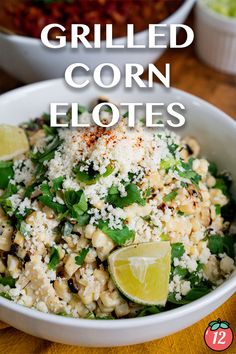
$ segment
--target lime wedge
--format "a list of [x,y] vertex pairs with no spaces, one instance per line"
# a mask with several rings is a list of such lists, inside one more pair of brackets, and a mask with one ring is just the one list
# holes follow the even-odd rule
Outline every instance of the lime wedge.
[[28,151],[29,149],[29,145],[27,137],[24,130],[18,127],[2,124],[4,125],[0,125],[0,160],[5,161],[10,160],[15,157],[19,155]]
[[159,242],[152,242],[139,244],[121,248],[113,252],[108,259],[110,273],[118,289],[128,298],[134,302],[149,305],[165,305],[167,300],[168,292],[171,263],[171,249],[169,241],[161,241]]

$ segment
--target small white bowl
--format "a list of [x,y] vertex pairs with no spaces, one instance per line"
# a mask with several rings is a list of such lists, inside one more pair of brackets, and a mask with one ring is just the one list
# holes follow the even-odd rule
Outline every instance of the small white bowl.
[[[104,40],[101,49],[85,49],[81,44],[78,49],[70,49],[70,43],[64,48],[55,50],[44,47],[39,39],[15,35],[7,35],[0,32],[0,66],[7,72],[21,81],[27,83],[54,78],[63,77],[65,70],[70,64],[78,62],[87,64],[92,70],[98,65],[105,62],[114,64],[119,66],[122,71],[126,63],[136,63],[141,64],[145,67],[160,57],[166,49],[126,49],[106,50]],[[168,24],[180,24],[184,22],[196,0],[185,0],[182,6],[168,18],[162,22]],[[147,43],[148,30],[135,34],[135,44],[142,44]],[[125,43],[125,37],[114,39],[114,44]],[[168,36],[166,36],[167,40],[167,46],[169,42]]]
[[210,9],[207,5],[206,0],[200,0],[197,2],[196,9],[195,31],[196,37],[196,48],[198,56],[206,63],[216,69],[231,74],[236,74],[236,18],[230,18],[219,14]]
[[[0,123],[17,124],[48,111],[50,102],[78,102],[83,105],[87,106],[99,95],[108,96],[113,102],[162,102],[166,104],[173,102],[181,102],[186,108],[186,125],[175,132],[184,135],[191,135],[197,138],[202,149],[201,154],[218,164],[220,170],[229,170],[232,174],[232,178],[236,182],[236,169],[234,152],[236,148],[236,123],[224,113],[206,102],[182,91],[174,89],[167,90],[161,86],[155,84],[153,89],[139,89],[135,86],[132,90],[123,88],[123,83],[116,88],[111,90],[101,89],[92,83],[81,91],[69,88],[63,80],[52,80],[31,85],[15,90],[0,97],[0,108],[1,114]],[[173,310],[141,318],[114,320],[92,320],[68,318],[50,314],[46,314],[18,305],[0,297],[0,319],[21,330],[32,335],[56,342],[85,346],[106,347],[135,344],[163,337],[188,327],[213,311],[229,298],[236,291],[236,273],[215,290],[202,298],[189,304]],[[233,192],[236,197],[235,185]]]

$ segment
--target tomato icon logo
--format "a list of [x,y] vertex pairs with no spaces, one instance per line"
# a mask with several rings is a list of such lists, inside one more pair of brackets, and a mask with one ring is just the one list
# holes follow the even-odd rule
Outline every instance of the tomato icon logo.
[[204,334],[204,339],[207,346],[211,349],[215,351],[223,351],[229,348],[233,341],[234,336],[229,324],[227,321],[222,321],[219,319],[216,321],[211,321],[208,326]]

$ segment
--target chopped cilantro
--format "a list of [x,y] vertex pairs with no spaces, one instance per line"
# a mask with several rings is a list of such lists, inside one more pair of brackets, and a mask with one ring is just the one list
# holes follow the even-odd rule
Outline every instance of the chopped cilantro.
[[216,179],[216,183],[214,187],[214,188],[219,189],[221,190],[224,195],[228,196],[232,181],[230,180],[229,176],[225,175],[219,175]]
[[108,193],[107,202],[115,207],[123,208],[134,203],[136,203],[140,205],[145,205],[145,201],[141,196],[140,190],[139,189],[135,184],[131,183],[127,185],[126,184],[125,190],[127,194],[125,197],[121,197],[119,192],[117,188],[113,186],[113,187],[110,188]]
[[7,188],[8,184],[9,184],[9,180],[13,177],[14,173],[13,168],[13,162],[11,161],[0,161],[0,189],[4,189]]
[[201,177],[199,174],[192,170],[193,158],[190,158],[188,162],[187,163],[181,162],[181,166],[184,171],[180,170],[182,171],[178,170],[178,172],[179,176],[185,178],[185,179],[189,179],[195,186],[198,186],[200,179],[201,181]]
[[216,215],[220,215],[221,213],[221,205],[219,204],[215,204],[215,209]]
[[8,300],[12,301],[12,299],[10,295],[8,293],[4,292],[0,292],[0,297],[2,297]]
[[168,148],[171,154],[174,155],[175,155],[175,153],[178,147],[178,145],[174,143],[170,144],[172,145],[168,145]]
[[78,256],[75,257],[75,263],[80,266],[81,265],[83,264],[87,254],[88,254],[89,250],[89,248],[84,248],[79,252]]
[[183,216],[184,214],[185,213],[180,210],[178,210],[177,213],[178,216]]
[[176,258],[180,259],[183,255],[185,251],[184,246],[182,243],[173,243],[171,246],[171,255],[172,261],[175,257]]
[[94,184],[102,177],[107,177],[114,171],[114,167],[111,164],[106,167],[106,170],[104,174],[99,174],[99,172],[94,170],[92,164],[89,166],[87,171],[83,170],[81,170],[81,166],[85,165],[83,164],[85,163],[80,163],[78,166],[73,169],[73,171],[76,175],[77,180],[80,182],[82,182],[88,185]]
[[51,270],[55,270],[60,261],[59,253],[57,249],[58,248],[52,247],[49,261],[48,266],[49,269]]
[[217,235],[212,235],[208,237],[208,247],[210,250],[212,254],[216,254],[217,255],[222,253],[226,253],[229,257],[234,258],[234,245],[236,241],[236,237],[233,235],[227,235],[223,236]]
[[217,175],[217,166],[214,162],[210,162],[208,167],[208,171],[212,176],[216,177]]
[[66,206],[57,202],[54,202],[52,196],[42,195],[44,196],[40,196],[38,199],[41,203],[47,206],[53,210],[58,214],[63,213],[66,211]]
[[53,188],[54,192],[58,192],[57,191],[62,189],[62,187],[64,179],[62,176],[59,177],[53,180]]
[[10,288],[14,288],[15,286],[16,280],[10,276],[1,276],[0,274],[0,284],[2,284],[4,286],[9,286]]
[[160,307],[154,305],[152,306],[147,306],[145,307],[137,313],[136,317],[142,317],[154,314],[160,313],[161,311]]
[[31,157],[32,162],[41,164],[45,161],[48,161],[55,157],[54,156],[56,149],[60,146],[61,142],[61,141],[57,135],[55,138],[51,140],[45,148],[43,152],[37,151],[39,152],[33,153],[31,153],[30,157]]
[[177,189],[176,189],[172,191],[163,198],[163,200],[165,203],[171,201],[176,198],[177,194],[178,194]]
[[134,231],[131,230],[125,225],[124,224],[122,229],[120,229],[110,228],[107,221],[100,220],[98,223],[98,228],[111,238],[116,244],[120,246],[125,244],[128,240],[133,240],[134,238]]

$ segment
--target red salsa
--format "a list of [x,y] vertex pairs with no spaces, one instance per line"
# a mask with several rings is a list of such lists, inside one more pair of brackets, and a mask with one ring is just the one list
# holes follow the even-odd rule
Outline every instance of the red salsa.
[[[96,24],[101,24],[103,29],[105,24],[112,23],[113,27],[114,37],[121,37],[126,35],[126,27],[128,23],[134,23],[136,32],[142,31],[147,28],[150,23],[159,23],[176,11],[182,4],[186,0],[1,0],[0,11],[0,24],[21,35],[32,37],[39,38],[42,28],[51,23],[58,23],[64,26],[68,31],[67,39],[70,40],[70,28],[71,24],[85,24],[92,28]],[[58,33],[52,31],[51,38],[55,38]],[[91,41],[93,36],[92,31],[89,38]]]

